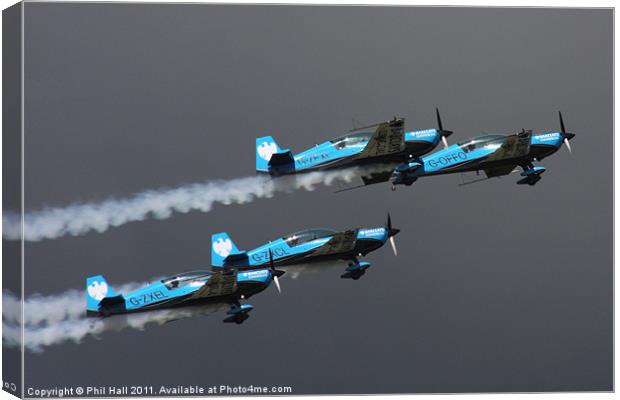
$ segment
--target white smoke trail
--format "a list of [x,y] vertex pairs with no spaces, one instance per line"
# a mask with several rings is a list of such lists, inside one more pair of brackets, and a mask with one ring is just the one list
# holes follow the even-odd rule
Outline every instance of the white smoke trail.
[[[210,314],[229,307],[225,303],[191,305],[180,308],[164,309],[140,313],[110,316],[106,318],[86,317],[85,300],[85,291],[70,290],[59,295],[49,296],[34,296],[24,301],[24,347],[34,352],[43,351],[45,347],[70,342],[79,343],[87,337],[98,337],[105,332],[132,329],[144,330],[150,323],[159,325],[177,320]],[[3,319],[2,334],[4,346],[20,348],[22,340],[20,323],[21,317],[19,299],[12,294],[5,291],[3,295]],[[120,293],[127,293],[143,286],[143,283],[132,283],[117,287]]]
[[[68,342],[80,343],[87,337],[99,338],[103,333],[131,329],[143,330],[151,324],[160,325],[177,320],[200,316],[205,316],[229,307],[225,304],[204,304],[171,309],[163,309],[134,314],[116,315],[105,318],[91,318],[85,317],[60,321],[53,324],[37,326],[24,326],[24,347],[33,352],[41,352],[47,347]],[[3,345],[15,348],[21,347],[21,331],[19,326],[3,320]]]
[[[144,330],[150,325],[160,325],[179,320],[218,313],[222,313],[222,320],[226,316],[223,312],[231,305],[224,303],[204,303],[185,305],[181,307],[156,310],[137,313],[115,315],[104,318],[86,316],[86,291],[72,289],[60,294],[44,296],[35,294],[24,301],[24,347],[33,352],[41,352],[47,347],[69,342],[80,343],[88,337],[98,338],[106,332],[114,332],[130,329]],[[22,341],[20,321],[22,317],[19,298],[8,291],[3,291],[3,317],[2,330],[3,346],[21,348]],[[286,267],[284,278],[295,279],[301,274],[336,268],[344,269],[347,263],[335,262],[327,262]],[[112,285],[118,293],[127,294],[152,282],[135,282],[118,285]],[[153,282],[161,279],[156,277]]]
[[[24,310],[24,324],[29,325],[52,324],[65,320],[81,318],[85,314],[86,292],[73,289],[58,295],[53,295],[45,296],[37,294],[31,296],[23,302]],[[19,324],[22,318],[20,305],[20,299],[8,291],[3,291],[3,319],[15,323]],[[119,284],[113,287],[120,293],[129,293],[149,284],[149,282]]]
[[[111,199],[96,203],[75,204],[62,208],[48,208],[38,211],[26,212],[24,216],[23,234],[26,241],[37,241],[45,239],[53,239],[68,235],[77,236],[93,231],[101,233],[112,227],[117,227],[130,222],[141,221],[148,218],[165,219],[170,217],[173,212],[185,213],[193,211],[209,212],[216,203],[225,205],[248,203],[261,198],[269,198],[279,192],[288,192],[301,189],[311,191],[319,184],[330,185],[338,181],[348,183],[369,170],[357,168],[351,168],[326,172],[314,172],[300,175],[280,177],[275,179],[268,176],[260,176],[241,178],[224,181],[214,181],[188,185],[177,188],[145,191],[127,199]],[[3,216],[3,237],[9,240],[20,240],[22,233],[21,218],[17,213],[4,211]]]
[[[106,332],[114,332],[130,329],[144,330],[150,325],[162,325],[173,321],[208,315],[220,312],[225,317],[223,313],[230,305],[225,303],[206,303],[185,305],[181,307],[155,310],[145,312],[116,315],[104,318],[86,316],[86,292],[72,289],[60,294],[44,296],[35,294],[24,301],[24,347],[33,352],[41,352],[47,347],[69,342],[80,343],[88,337],[98,338]],[[7,291],[3,291],[3,314],[2,337],[4,346],[20,348],[22,340],[20,322],[22,317],[19,298]],[[284,269],[288,272],[283,277],[295,279],[307,273],[323,271],[336,268],[343,271],[347,264],[338,261],[289,266]],[[127,294],[151,283],[150,282],[118,284],[113,286],[118,293]],[[157,278],[151,282],[161,280]]]

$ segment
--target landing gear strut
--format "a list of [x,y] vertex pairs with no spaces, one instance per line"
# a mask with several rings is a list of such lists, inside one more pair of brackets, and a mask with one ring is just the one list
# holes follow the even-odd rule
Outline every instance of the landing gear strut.
[[241,305],[238,301],[226,312],[230,316],[224,319],[223,322],[240,324],[249,318],[249,312],[253,309],[253,305],[247,304]]
[[349,264],[345,271],[345,273],[341,275],[341,278],[346,279],[350,279],[357,280],[361,278],[365,274],[367,269],[370,267],[370,263],[366,262],[361,262],[355,257]]
[[534,186],[541,178],[541,175],[547,170],[543,167],[539,166],[535,166],[531,162],[523,166],[522,165],[523,171],[520,175],[524,177],[524,178],[516,182],[521,185],[526,184],[530,186]]

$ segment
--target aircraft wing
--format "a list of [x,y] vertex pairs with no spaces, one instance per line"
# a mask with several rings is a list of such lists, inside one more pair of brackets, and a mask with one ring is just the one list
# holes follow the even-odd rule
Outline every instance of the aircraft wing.
[[395,119],[389,122],[382,123],[377,126],[376,130],[364,148],[355,158],[359,159],[377,157],[398,153],[404,151],[405,147],[404,126],[404,119]]
[[507,175],[511,173],[515,168],[516,164],[514,165],[506,165],[492,168],[484,169],[485,175],[486,173],[487,178],[496,177]]
[[362,181],[363,183],[359,185],[355,186],[346,187],[339,190],[337,192],[347,191],[361,188],[366,186],[375,184],[389,181],[394,173],[394,170],[390,170],[388,171],[383,171],[371,172],[366,175],[361,176]]
[[[489,162],[510,159],[515,159],[527,155],[529,151],[531,131],[527,131],[520,134],[510,135],[504,143],[494,152],[489,155],[484,161]],[[512,172],[517,165],[515,164],[509,164],[486,169],[484,171],[488,178],[506,175]]]
[[227,295],[234,293],[236,289],[236,275],[232,270],[213,274],[202,287],[192,294],[191,298],[203,298]]
[[516,158],[527,155],[529,151],[531,132],[528,131],[522,135],[517,135],[517,134],[508,136],[506,141],[494,152],[489,155],[484,161],[497,161],[499,160]]
[[356,234],[356,230],[348,230],[348,231],[336,233],[328,242],[316,249],[313,253],[313,255],[320,255],[335,254],[344,253],[352,250],[355,248]]
[[362,178],[364,185],[369,185],[389,181],[394,172],[392,171],[383,171],[385,172],[380,172],[372,173],[366,176],[362,176]]

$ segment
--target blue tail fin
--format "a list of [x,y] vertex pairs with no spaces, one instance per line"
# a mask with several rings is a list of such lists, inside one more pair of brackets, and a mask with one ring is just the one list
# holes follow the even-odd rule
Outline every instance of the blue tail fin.
[[236,246],[230,238],[228,234],[224,232],[220,233],[214,234],[213,233],[211,243],[211,258],[212,258],[211,262],[212,266],[219,267],[224,266],[224,260],[231,255],[239,254],[243,253]]
[[99,312],[99,306],[102,300],[106,298],[121,296],[119,293],[115,292],[109,284],[108,284],[103,276],[99,275],[87,278],[86,285],[86,295],[87,311]]
[[279,152],[280,148],[273,138],[270,136],[264,136],[266,137],[256,138],[256,171],[265,172],[269,171],[269,162],[273,154]]

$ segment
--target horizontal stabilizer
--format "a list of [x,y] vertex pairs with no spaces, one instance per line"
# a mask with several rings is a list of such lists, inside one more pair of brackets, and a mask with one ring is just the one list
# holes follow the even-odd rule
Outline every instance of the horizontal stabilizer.
[[120,312],[124,312],[126,309],[125,302],[125,298],[121,295],[116,295],[118,296],[104,298],[99,304],[99,311],[104,315],[108,314],[112,314]]
[[247,252],[240,252],[242,253],[232,254],[226,257],[223,261],[223,266],[229,267],[228,266],[234,267],[237,266],[244,266],[248,264],[248,257]]
[[292,152],[289,150],[283,150],[272,154],[272,155],[268,163],[268,166],[273,169],[279,170],[284,169],[293,169],[294,165],[294,158]]

